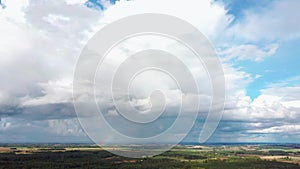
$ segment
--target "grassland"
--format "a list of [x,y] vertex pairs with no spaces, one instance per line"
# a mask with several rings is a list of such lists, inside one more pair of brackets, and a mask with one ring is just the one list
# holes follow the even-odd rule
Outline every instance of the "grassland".
[[233,169],[237,168],[242,169],[300,169],[300,148],[296,145],[229,145],[189,146],[177,146],[170,150],[160,155],[150,158],[134,159],[117,156],[110,153],[96,146],[88,145],[52,145],[43,144],[45,145],[0,145],[0,169],[18,169],[41,168],[46,169],[50,168],[54,169],[69,168],[87,168],[124,169],[142,168],[145,169],[154,169],[158,168],[163,169],[181,168],[198,169]]

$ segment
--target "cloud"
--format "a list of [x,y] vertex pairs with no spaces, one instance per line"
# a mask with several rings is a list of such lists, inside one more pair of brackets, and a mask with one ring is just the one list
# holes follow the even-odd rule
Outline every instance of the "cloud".
[[[63,126],[73,122],[68,120],[76,116],[72,106],[72,79],[75,63],[81,49],[88,39],[98,28],[119,18],[137,13],[154,12],[170,14],[189,21],[202,31],[207,36],[213,39],[220,32],[229,24],[232,18],[226,15],[226,11],[222,6],[206,1],[195,1],[187,3],[183,3],[180,1],[147,1],[143,0],[134,2],[126,1],[117,2],[103,14],[101,11],[88,8],[80,1],[40,1],[28,0],[21,3],[16,1],[8,1],[6,10],[1,10],[1,15],[0,19],[1,25],[0,30],[1,46],[0,52],[1,56],[0,78],[1,78],[0,88],[1,98],[0,111],[3,118],[13,120],[22,119],[31,123],[36,123],[35,127],[26,123],[22,122],[14,129],[19,129],[22,125],[27,128],[32,128],[33,130],[44,127],[44,131],[48,133],[47,128],[62,128],[67,132],[59,131],[54,129],[56,135],[72,135],[73,131],[68,132],[68,127]],[[167,97],[169,106],[167,110],[171,111],[177,105],[179,93],[175,90],[168,90],[168,84],[165,91],[171,97]],[[149,102],[148,97],[136,99],[136,105],[142,108]],[[184,102],[192,102],[197,95],[191,94],[186,94]],[[105,102],[107,111],[114,115],[115,108],[110,103]],[[206,111],[209,97],[204,94],[202,104],[206,109],[201,111]],[[154,86],[164,87],[163,78],[161,83],[150,82]],[[197,74],[197,78],[199,82],[204,81],[202,75]],[[109,5],[108,1],[102,1],[106,9]],[[149,75],[148,79],[157,77]],[[50,120],[49,125],[45,124],[47,120]],[[196,67],[194,62],[187,60],[191,63]],[[202,91],[206,91],[206,87],[203,87]],[[109,65],[114,65],[114,62],[110,62]],[[142,83],[143,79],[136,83]],[[177,47],[172,45],[171,49]],[[207,19],[207,15],[212,16]],[[200,70],[192,69],[196,72]],[[12,133],[13,128],[9,131]]]
[[[298,98],[299,88],[298,77],[287,79],[270,84],[264,89],[260,89],[264,86],[256,86],[254,87],[262,93],[253,100],[247,95],[247,86],[258,78],[267,80],[263,73],[258,75],[242,71],[244,69],[239,67],[242,60],[243,66],[248,65],[248,61],[263,62],[260,64],[269,64],[264,62],[265,58],[270,57],[276,53],[279,45],[284,43],[299,39],[299,23],[294,15],[298,15],[297,8],[299,5],[298,1],[289,0],[287,1],[273,1],[264,7],[254,7],[244,10],[244,15],[239,16],[224,32],[217,44],[220,48],[218,51],[225,63],[225,74],[227,88],[232,89],[227,91],[227,99],[223,119],[211,141],[249,141],[285,142],[288,140],[293,142],[297,142],[298,127],[299,123],[299,96]],[[238,138],[231,139],[232,134]],[[226,64],[229,64],[229,69],[226,68]],[[268,70],[269,73],[274,70]],[[245,69],[252,69],[248,67]]]
[[231,59],[244,60],[249,60],[257,62],[261,62],[262,61],[267,57],[271,56],[276,53],[277,50],[279,46],[278,44],[271,44],[266,46],[262,48],[259,48],[258,46],[250,44],[246,44],[248,45],[243,45],[235,46],[228,48],[218,53],[226,59],[233,60]]
[[6,7],[6,5],[2,2],[0,0],[0,5],[2,8],[3,9],[7,8]]
[[272,87],[261,90],[261,94],[256,98],[253,101],[244,94],[237,98],[236,103],[232,103],[233,107],[227,107],[224,113],[223,119],[218,130],[213,137],[211,141],[221,140],[227,138],[228,140],[232,140],[229,136],[235,135],[240,141],[247,142],[251,141],[262,142],[298,142],[299,126],[300,110],[299,105],[300,97],[296,94],[299,90],[299,86],[290,87],[290,86],[277,87]]
[[[48,133],[47,128],[51,127],[56,135],[72,135],[73,132],[68,132],[68,127],[63,126],[70,122],[64,120],[73,118],[75,115],[71,105],[71,84],[69,80],[72,74],[77,55],[84,43],[92,33],[92,31],[97,29],[101,24],[112,21],[116,18],[121,17],[135,13],[154,12],[164,13],[174,15],[183,19],[186,19],[199,28],[207,37],[214,38],[230,21],[232,16],[227,16],[224,7],[212,4],[208,1],[194,1],[194,3],[186,3],[184,7],[180,1],[174,1],[162,2],[166,4],[172,4],[172,8],[167,9],[165,5],[157,6],[162,1],[156,3],[149,1],[139,2],[131,2],[121,1],[111,8],[106,12],[103,20],[99,20],[101,16],[101,12],[89,9],[82,5],[76,3],[72,4],[68,1],[57,2],[51,1],[44,2],[28,1],[28,3],[18,9],[19,14],[14,16],[8,15],[3,18],[4,25],[8,28],[2,27],[2,32],[6,33],[0,36],[8,41],[4,45],[8,45],[0,51],[6,57],[2,57],[4,66],[1,70],[1,89],[2,97],[5,101],[1,113],[2,115],[30,121],[35,121],[36,126],[31,125],[27,126],[27,123],[19,123],[20,127],[11,128],[10,133],[15,133],[11,131],[20,129],[22,125],[26,128],[30,128],[36,132],[35,139],[40,134],[36,130],[42,128]],[[177,97],[169,97],[168,101],[170,105],[169,110],[176,106],[175,102]],[[186,95],[186,102],[194,101],[194,95]],[[107,102],[107,110],[112,113],[115,110]],[[204,81],[202,75],[198,74],[199,82]],[[51,119],[50,126],[46,125],[44,121]],[[207,101],[204,99],[202,107],[207,107]],[[175,91],[167,91],[172,95],[177,96]],[[11,78],[10,74],[17,74],[16,78]],[[195,12],[199,13],[197,19],[194,18]],[[161,84],[153,82],[153,85],[161,86]],[[14,39],[7,35],[14,34]],[[207,19],[206,15],[211,15],[211,18]],[[206,87],[203,87],[202,91],[206,91]],[[19,44],[18,47],[12,44]],[[11,29],[11,33],[6,31]],[[196,72],[200,70],[193,69]],[[58,128],[62,128],[63,132]],[[28,131],[21,130],[27,133]],[[130,11],[134,13],[128,13]]]
[[276,119],[287,123],[292,122],[294,123],[300,116],[298,113],[299,112],[299,108],[298,104],[300,100],[298,96],[293,93],[299,90],[299,87],[282,87],[280,88],[269,88],[261,90],[261,94],[253,100],[249,99],[251,98],[246,99],[247,97],[244,93],[240,97],[236,97],[237,99],[235,103],[231,103],[233,106],[226,110],[224,114],[224,120],[240,120],[252,122],[272,122],[275,126],[274,120]]
[[7,118],[3,118],[0,122],[0,142],[3,143],[51,143],[91,143],[91,142],[82,130],[76,118],[71,119],[57,120],[45,120],[33,121],[15,118],[9,117]]
[[12,123],[7,121],[5,120],[7,119],[1,119],[0,126],[0,130],[4,131],[11,127]]
[[286,102],[300,100],[299,91],[300,93],[300,87],[298,86],[286,86],[278,87],[274,86],[276,87],[272,87],[265,89],[264,88],[261,92],[264,94],[269,95],[275,95],[281,98],[281,100],[285,101]]
[[257,130],[250,130],[249,133],[261,133],[265,134],[276,133],[282,134],[280,133],[298,134],[300,134],[300,125],[296,124],[298,125],[288,125],[276,126],[268,128]]
[[[105,12],[88,8],[84,5],[82,0],[46,1],[37,1],[31,0],[19,2],[15,0],[7,1],[7,8],[0,10],[0,56],[0,114],[2,118],[0,125],[0,140],[12,141],[16,140],[31,141],[53,141],[88,140],[81,132],[72,103],[72,80],[75,63],[82,48],[88,39],[101,27],[117,19],[134,14],[154,12],[173,15],[188,21],[198,28],[211,41],[218,45],[220,39],[228,42],[221,52],[224,56],[223,65],[225,74],[227,99],[225,105],[225,111],[223,121],[214,137],[218,141],[273,140],[273,137],[268,138],[258,135],[248,135],[254,131],[263,131],[260,133],[279,133],[286,132],[297,123],[299,108],[299,87],[274,86],[261,91],[261,95],[253,101],[247,94],[246,87],[255,80],[254,76],[229,62],[234,61],[248,60],[260,62],[274,54],[278,48],[278,41],[298,38],[300,36],[297,18],[297,1],[274,1],[268,8],[263,8],[259,11],[247,10],[243,19],[232,23],[233,18],[221,4],[212,2],[208,0],[204,1],[195,0],[187,2],[170,0],[159,1],[155,0],[121,1],[112,6],[106,0],[103,5],[108,8]],[[181,93],[175,90],[170,79],[163,78],[159,79],[156,74],[149,74],[145,77],[142,77],[135,82],[137,86],[147,86],[147,89],[137,89],[140,97],[132,101],[140,109],[148,109],[150,100],[148,92],[155,87],[163,88],[167,95],[168,111],[172,111],[177,105]],[[207,80],[204,72],[188,53],[177,46],[168,44],[163,48],[178,52],[194,72],[197,83],[201,84],[201,111],[204,118],[210,101],[209,84],[204,84]],[[139,40],[125,44],[115,53],[117,57],[111,57],[104,67],[105,71],[109,72],[124,59],[127,49],[142,49],[149,44],[141,43],[146,39]],[[116,118],[118,113],[112,102],[106,100],[108,93],[101,89],[99,102],[106,105],[104,108],[110,118]],[[148,132],[153,133],[161,130],[171,124],[172,116],[161,120],[162,125]],[[193,102],[198,95],[192,94],[185,94],[184,102]],[[198,136],[202,123],[199,121],[195,130],[191,134],[194,139]],[[81,100],[91,100],[93,93],[88,93]],[[265,45],[253,43],[267,39]],[[156,46],[162,46],[164,41],[160,39]],[[112,74],[107,74],[101,78],[110,78]],[[295,11],[295,17],[290,17],[291,11]],[[121,124],[117,124],[121,129],[126,130]],[[187,117],[187,122],[194,120]],[[183,134],[179,129],[177,135]]]
[[54,120],[50,120],[48,121],[49,125],[49,129],[51,133],[53,133],[57,135],[68,136],[85,136],[85,134],[82,129],[76,118],[74,119],[70,119]]
[[35,97],[26,96],[22,98],[21,106],[33,106],[47,104],[67,103],[71,103],[72,101],[72,80],[67,79],[63,79],[63,80],[54,81],[50,81],[46,83],[42,83],[38,84],[41,90],[42,94],[41,96]]
[[229,28],[228,33],[229,36],[234,37],[233,39],[250,41],[254,42],[266,40],[271,42],[274,41],[282,41],[296,39],[300,37],[300,24],[298,21],[300,14],[298,11],[299,5],[300,7],[300,2],[296,0],[286,0],[282,1],[271,1],[271,3],[263,7],[257,8],[251,8],[244,11],[244,17],[231,27]]
[[79,52],[87,38],[86,32],[91,31],[91,27],[101,16],[101,11],[96,11],[88,8],[82,4],[75,4],[69,5],[64,1],[57,2],[53,1],[24,1],[20,2],[14,1],[9,1],[5,10],[1,11],[0,21],[1,25],[0,32],[1,44],[0,52],[1,56],[0,60],[0,80],[1,106],[10,107],[22,106],[22,104],[33,104],[33,102],[40,102],[34,104],[46,104],[57,103],[63,101],[62,99],[71,99],[71,85],[67,86],[62,86],[58,84],[65,79],[72,79],[74,65]]
[[103,22],[110,22],[120,18],[136,14],[145,13],[158,13],[165,14],[177,17],[187,21],[192,24],[197,28],[207,37],[211,40],[217,39],[218,36],[222,34],[223,30],[230,24],[233,19],[233,16],[227,14],[226,9],[221,5],[210,0],[206,0],[202,1],[192,0],[188,2],[184,2],[180,0],[166,0],[162,1],[158,0],[147,0],[127,1],[124,0],[120,1],[116,1],[115,5],[106,10],[104,14]]
[[67,119],[76,117],[76,114],[72,103],[65,103],[67,104],[61,103],[57,103],[59,104],[47,104],[31,106],[5,106],[1,105],[0,111],[1,117],[5,118],[6,117],[12,117],[22,119],[30,120],[34,121],[35,120],[56,119]]
[[76,116],[72,102],[72,79],[74,66],[80,50],[89,37],[89,32],[92,32],[92,27],[97,24],[102,15],[102,11],[98,11],[88,8],[80,2],[60,1],[58,2],[49,0],[45,1],[22,1],[11,0],[6,3],[7,7],[4,9],[0,9],[0,56],[0,119],[0,142],[89,142],[86,136],[77,133],[80,127],[77,121]]

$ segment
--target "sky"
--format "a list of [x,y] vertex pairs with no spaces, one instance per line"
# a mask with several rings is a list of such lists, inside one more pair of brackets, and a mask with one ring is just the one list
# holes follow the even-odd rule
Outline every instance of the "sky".
[[[222,120],[208,142],[263,142],[286,143],[299,143],[300,137],[300,74],[299,59],[300,51],[300,13],[298,9],[300,5],[300,1],[296,0],[200,0],[192,0],[188,1],[178,0],[133,0],[129,1],[83,0],[45,0],[41,1],[29,0],[0,0],[0,7],[0,142],[6,143],[17,142],[91,142],[79,124],[73,105],[72,86],[76,62],[82,49],[89,39],[102,27],[118,19],[135,14],[148,13],[158,13],[171,15],[186,20],[202,32],[208,39],[214,47],[222,63],[226,85],[226,98]],[[199,117],[191,131],[183,141],[189,142],[197,142],[203,123],[203,118]],[[137,43],[128,41],[113,52],[121,56],[130,48],[138,49],[150,44]],[[163,88],[169,88],[169,82],[165,79],[153,81],[155,74],[150,74],[140,80]],[[162,119],[162,123],[168,125],[175,119],[171,106],[165,109],[171,113]],[[176,91],[167,89],[171,97],[167,104],[174,105],[178,96]],[[112,117],[116,115],[116,110],[107,103],[106,113]],[[138,105],[147,106],[149,101],[145,98],[137,100]],[[113,66],[119,58],[114,58],[106,63]],[[197,69],[202,66],[189,63],[191,68]],[[183,113],[187,113],[187,121],[192,120],[187,111]],[[191,101],[191,97],[186,97],[184,101]],[[210,105],[203,100],[204,107]],[[209,90],[204,84],[203,91]],[[174,136],[183,134],[178,131]],[[144,42],[141,38],[135,42]],[[184,56],[189,62],[189,56]],[[205,108],[201,112],[208,112]],[[148,133],[155,133],[154,129]],[[197,80],[202,80],[200,75]]]

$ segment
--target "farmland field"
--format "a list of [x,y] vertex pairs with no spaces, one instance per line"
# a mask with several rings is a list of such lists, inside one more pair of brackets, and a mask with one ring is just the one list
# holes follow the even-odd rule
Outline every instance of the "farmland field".
[[300,169],[300,149],[294,145],[215,145],[193,146],[185,145],[177,146],[170,150],[160,155],[148,158],[136,159],[122,157],[114,155],[104,150],[97,146],[91,145],[62,145],[44,144],[42,145],[0,145],[0,169],[15,168],[46,168],[105,168],[109,169],[134,168],[142,168],[146,169],[161,168],[171,169],[169,168],[214,169],[232,169],[236,168],[251,169],[257,168],[262,169],[282,169],[286,168],[293,169]]

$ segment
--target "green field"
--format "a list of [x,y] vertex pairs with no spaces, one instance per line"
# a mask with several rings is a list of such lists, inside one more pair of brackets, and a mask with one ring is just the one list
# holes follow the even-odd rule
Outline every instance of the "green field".
[[132,169],[136,168],[151,169],[170,169],[174,168],[201,169],[256,169],[300,169],[300,150],[292,146],[288,147],[272,146],[259,146],[255,145],[249,146],[245,145],[241,146],[178,146],[160,155],[150,158],[134,159],[116,156],[96,146],[78,145],[2,145],[0,148],[0,168],[7,169],[11,168],[16,169],[42,168],[44,169],[81,168],[92,169],[96,168],[117,169]]

